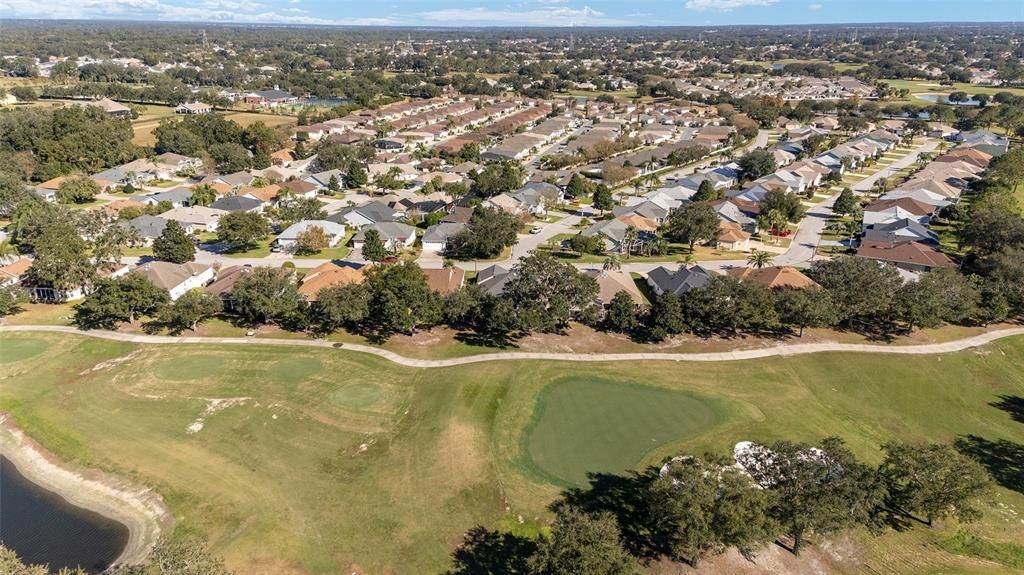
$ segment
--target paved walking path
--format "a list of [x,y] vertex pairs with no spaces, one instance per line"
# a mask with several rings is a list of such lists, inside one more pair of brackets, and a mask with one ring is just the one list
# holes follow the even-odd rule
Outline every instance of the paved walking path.
[[921,355],[956,352],[984,345],[999,339],[1024,334],[1024,326],[991,331],[967,338],[948,342],[916,345],[853,344],[832,342],[780,345],[771,347],[707,353],[662,353],[658,352],[598,354],[581,353],[519,352],[496,352],[464,357],[441,359],[420,359],[406,357],[390,351],[366,345],[315,340],[237,337],[228,338],[185,336],[163,336],[132,334],[98,330],[83,331],[67,326],[47,326],[24,325],[20,326],[0,326],[0,332],[49,332],[68,333],[104,339],[144,344],[237,344],[295,346],[339,349],[375,355],[403,366],[419,368],[447,367],[494,361],[521,360],[541,360],[583,362],[664,361],[722,362],[778,356],[791,356],[823,352],[846,352]]

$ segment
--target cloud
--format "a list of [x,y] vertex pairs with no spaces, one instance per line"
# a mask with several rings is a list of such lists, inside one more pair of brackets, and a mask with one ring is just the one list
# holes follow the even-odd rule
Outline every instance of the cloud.
[[561,4],[566,2],[569,0],[536,0],[538,3],[551,5],[552,4]]
[[819,3],[816,3],[808,5],[808,9],[812,11],[816,11],[820,10],[823,6],[823,5]]
[[718,11],[730,11],[738,8],[742,8],[754,6],[768,6],[776,3],[780,0],[688,0],[686,4],[686,8],[697,11],[715,10]]
[[6,17],[29,18],[93,19],[98,20],[118,19],[156,21],[182,21],[228,23],[261,23],[291,25],[392,25],[401,23],[393,18],[368,18],[328,19],[312,15],[309,11],[294,7],[283,9],[276,8],[277,3],[268,3],[252,0],[185,0],[178,4],[173,4],[160,0],[49,0],[42,2],[35,0],[0,0],[0,13]]
[[602,12],[593,9],[588,6],[582,8],[560,7],[552,7],[529,10],[494,9],[481,7],[471,8],[443,9],[418,13],[421,18],[434,22],[457,24],[546,26],[608,26],[628,24],[628,21],[607,16]]

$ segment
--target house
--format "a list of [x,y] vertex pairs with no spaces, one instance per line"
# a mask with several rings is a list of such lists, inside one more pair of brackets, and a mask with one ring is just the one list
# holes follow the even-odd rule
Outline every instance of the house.
[[294,197],[308,199],[312,199],[316,197],[320,187],[317,185],[310,182],[298,180],[292,180],[280,184],[280,187]]
[[153,162],[158,165],[166,168],[173,174],[198,170],[202,168],[202,160],[199,158],[168,152],[159,155],[153,158]]
[[362,284],[365,279],[365,273],[369,266],[348,262],[337,263],[333,262],[327,262],[309,271],[303,278],[297,292],[308,301],[315,301],[320,291],[329,287],[348,284]]
[[604,239],[606,251],[624,252],[628,249],[632,251],[653,239],[653,233],[638,230],[634,244],[627,246],[625,243],[627,239],[627,230],[631,227],[625,222],[618,218],[596,222],[581,232],[582,236],[587,237],[600,236]]
[[192,189],[184,186],[180,186],[168,190],[145,195],[135,196],[131,199],[147,205],[157,205],[161,203],[166,202],[175,208],[184,207],[188,205],[193,193]]
[[442,222],[436,225],[428,227],[422,238],[422,248],[425,253],[438,253],[442,252],[446,249],[448,242],[451,238],[465,230],[467,224],[463,223],[445,222]]
[[856,255],[885,263],[889,263],[903,270],[911,272],[926,272],[939,267],[956,268],[957,264],[949,257],[935,248],[919,242],[862,241]]
[[619,292],[625,292],[631,299],[636,309],[640,309],[645,305],[646,301],[630,274],[619,270],[587,269],[580,272],[594,279],[598,285],[598,293],[595,299],[595,303],[603,308],[610,306],[612,300]]
[[278,184],[272,184],[261,187],[253,187],[249,186],[240,188],[237,192],[238,196],[253,198],[265,204],[272,204],[278,199],[281,188]]
[[349,207],[329,216],[328,220],[348,225],[357,229],[380,222],[395,222],[404,218],[403,212],[380,201],[372,201],[360,206]]
[[739,224],[742,229],[751,233],[756,233],[757,229],[756,219],[759,213],[760,209],[756,203],[749,202],[736,198],[727,198],[709,203],[715,211],[719,218],[724,221]]
[[319,190],[324,190],[329,188],[332,177],[336,180],[339,187],[343,186],[347,180],[344,172],[337,169],[315,173],[308,176],[303,181],[317,186]]
[[740,224],[732,222],[719,221],[719,230],[716,241],[719,248],[729,251],[749,251],[750,245],[751,234],[745,231]]
[[334,247],[344,238],[346,231],[346,227],[342,224],[325,220],[303,220],[293,224],[284,230],[277,238],[274,242],[274,247],[278,250],[288,252],[294,251],[298,246],[299,237],[305,232],[315,227],[320,228],[326,236],[328,241],[328,247]]
[[261,90],[248,93],[243,96],[243,101],[247,104],[252,104],[269,107],[276,107],[282,104],[293,102],[299,99],[290,93],[279,89],[275,86],[273,90]]
[[749,281],[770,289],[779,288],[805,289],[819,286],[816,282],[795,268],[787,266],[772,266],[761,268],[743,267],[733,268],[727,271],[726,275],[745,281]]
[[164,219],[177,221],[187,233],[193,233],[205,231],[210,232],[216,231],[220,218],[229,212],[222,210],[199,205],[172,209],[159,215]]
[[[59,289],[49,285],[30,284],[24,274],[20,283],[23,287],[31,300],[37,302],[64,302],[81,300],[90,292],[92,287],[89,283],[66,289]],[[131,269],[127,264],[106,264],[97,269],[97,276],[104,278],[117,278],[126,275]]]
[[863,213],[863,225],[865,229],[874,225],[905,219],[911,219],[921,224],[927,224],[936,210],[936,206],[918,200],[910,197],[900,198],[881,198],[865,206]]
[[360,229],[353,239],[353,246],[357,249],[361,250],[365,241],[366,232],[371,229],[377,232],[385,248],[393,252],[412,246],[416,239],[416,229],[409,225],[402,223],[391,221],[382,221],[371,224]]
[[153,241],[161,236],[169,220],[162,217],[149,215],[142,215],[128,221],[120,223],[121,226],[133,229],[146,246],[152,245]]
[[437,269],[423,269],[429,289],[442,295],[446,295],[456,292],[464,285],[465,279],[465,271],[457,266]]
[[656,268],[647,274],[647,283],[657,295],[669,293],[679,296],[693,289],[703,288],[710,280],[713,273],[697,264],[689,269],[682,265],[675,272],[664,266]]
[[172,301],[177,299],[186,292],[193,289],[202,288],[214,280],[214,270],[212,266],[191,262],[182,264],[160,261],[151,261],[137,267],[135,271],[145,277],[158,288],[167,290]]
[[924,243],[935,246],[939,246],[939,237],[926,226],[915,219],[909,218],[905,218],[871,225],[865,228],[862,241],[881,241],[894,243],[911,241]]
[[465,206],[455,206],[441,221],[441,223],[467,223],[471,220],[475,210],[471,207]]
[[219,198],[211,204],[212,208],[229,212],[252,212],[257,213],[262,212],[264,205],[261,201],[248,196],[228,195]]
[[972,131],[960,132],[955,138],[956,141],[960,142],[962,146],[976,149],[992,156],[1001,156],[1007,152],[1009,145],[1009,140],[1007,137],[994,134],[994,133],[982,130],[970,130]]
[[0,266],[0,286],[8,286],[18,284],[21,280],[22,275],[24,275],[32,265],[33,260],[27,257],[23,257],[11,262]]
[[177,106],[174,110],[175,114],[186,115],[192,115],[212,113],[213,107],[208,104],[196,101],[198,102],[183,103]]
[[107,114],[111,116],[129,118],[132,113],[129,107],[105,97],[100,99],[86,102],[78,102],[77,104],[83,107],[96,107],[101,109]]
[[476,279],[476,283],[482,294],[493,296],[497,296],[501,295],[506,284],[515,277],[514,273],[505,267],[498,265],[493,265],[479,271]]
[[204,288],[204,293],[219,297],[222,301],[223,309],[229,311],[233,309],[233,289],[238,281],[249,274],[255,269],[251,266],[246,265],[242,266],[228,266],[216,271],[215,280]]

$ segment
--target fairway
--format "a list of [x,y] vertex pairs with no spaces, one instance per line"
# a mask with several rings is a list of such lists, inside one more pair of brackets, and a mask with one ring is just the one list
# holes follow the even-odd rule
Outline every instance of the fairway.
[[[538,531],[551,517],[548,506],[568,487],[586,484],[587,473],[639,470],[678,453],[731,453],[736,441],[817,441],[827,435],[839,435],[864,460],[877,464],[880,444],[891,439],[943,441],[965,438],[988,456],[1003,485],[985,504],[986,519],[966,529],[990,542],[1024,544],[1024,488],[1012,478],[1024,455],[1024,425],[1005,407],[1024,395],[1024,337],[1008,338],[974,350],[929,357],[834,353],[719,363],[663,362],[569,363],[550,361],[509,361],[431,369],[406,368],[373,356],[338,350],[252,344],[144,345],[57,333],[0,333],[0,410],[31,437],[70,464],[118,473],[161,493],[177,520],[175,534],[201,533],[235,572],[256,575],[334,575],[341,573],[439,574],[447,570],[451,551],[472,526]],[[959,525],[888,534],[864,544],[849,572],[924,575],[934,573],[1013,574],[1013,567],[952,554],[941,546]]]
[[550,385],[539,395],[536,419],[527,436],[527,451],[532,464],[556,482],[577,486],[585,485],[588,473],[599,472],[622,473],[636,466],[646,453],[669,442],[688,439],[708,430],[721,420],[709,400],[687,393],[628,382],[594,378],[574,377]]

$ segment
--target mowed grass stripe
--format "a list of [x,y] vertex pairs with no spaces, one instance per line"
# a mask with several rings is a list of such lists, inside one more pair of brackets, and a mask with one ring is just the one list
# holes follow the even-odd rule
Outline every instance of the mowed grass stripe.
[[690,393],[602,378],[574,377],[553,384],[540,393],[535,419],[526,437],[528,454],[535,469],[555,483],[566,485],[585,485],[589,473],[609,472],[620,473],[636,466],[645,454],[669,442],[684,440],[708,430],[720,421],[720,417],[709,400]]

